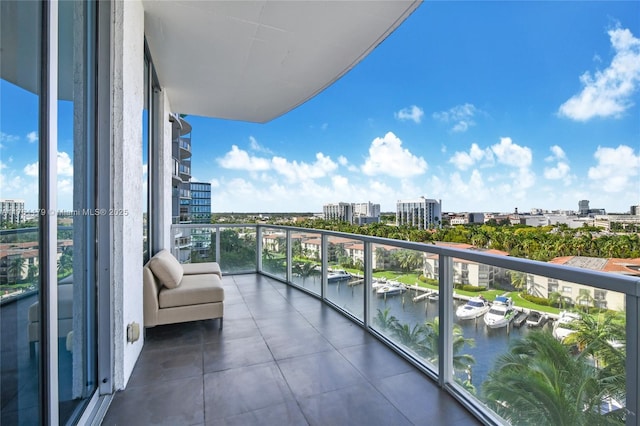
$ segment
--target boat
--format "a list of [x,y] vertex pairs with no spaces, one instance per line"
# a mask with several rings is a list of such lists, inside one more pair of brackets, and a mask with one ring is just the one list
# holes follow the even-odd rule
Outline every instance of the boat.
[[515,318],[516,312],[513,306],[513,302],[510,297],[498,296],[495,299],[489,311],[484,316],[484,323],[490,328],[499,328],[504,327],[508,324]]
[[456,315],[458,319],[463,320],[474,319],[483,315],[488,312],[491,306],[487,300],[483,297],[473,297],[464,304],[458,307],[456,311]]
[[576,331],[571,324],[581,319],[580,315],[576,313],[566,311],[562,311],[558,319],[554,324],[552,333],[554,337],[558,340],[562,342],[565,338]]
[[430,293],[429,294],[427,297],[428,300],[433,302],[434,301],[438,301],[439,299],[439,293],[436,291],[434,291]]
[[376,294],[379,296],[388,296],[395,295],[403,293],[406,289],[403,284],[397,283],[399,284],[388,284],[381,287],[376,290]]
[[386,285],[388,285],[387,279],[385,278],[375,278],[372,283],[372,290],[376,291],[377,290],[382,287]]
[[544,325],[548,319],[548,316],[538,311],[531,311],[526,321],[526,325],[529,327],[540,327]]
[[526,312],[522,311],[515,316],[513,323],[514,327],[520,327],[524,324],[527,319],[529,315]]
[[342,281],[347,281],[351,279],[351,274],[344,270],[333,270],[328,273],[327,278],[328,283],[336,283]]

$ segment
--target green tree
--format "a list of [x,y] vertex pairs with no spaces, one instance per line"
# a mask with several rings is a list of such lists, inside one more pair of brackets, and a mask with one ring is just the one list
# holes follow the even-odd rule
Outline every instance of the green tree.
[[576,345],[584,354],[593,358],[596,367],[600,369],[609,379],[607,384],[609,392],[620,398],[625,395],[626,372],[625,368],[626,354],[626,333],[623,315],[612,313],[608,311],[593,315],[589,314],[582,314],[580,320],[576,321],[576,331],[565,338],[564,344]]
[[8,281],[19,282],[22,278],[22,274],[25,263],[25,259],[20,256],[11,259],[9,265],[7,269],[8,274],[13,278]]
[[292,272],[298,275],[302,278],[302,285],[304,286],[306,279],[313,274],[317,273],[316,264],[309,262],[295,262],[292,266]]
[[603,376],[599,370],[589,364],[582,354],[576,356],[572,355],[570,348],[557,341],[548,331],[534,331],[512,344],[509,351],[499,357],[483,385],[483,391],[488,406],[512,424],[538,425],[540,424],[561,426],[622,424],[622,413],[613,412],[603,416],[600,412],[601,405],[612,395],[606,385],[607,378]]
[[388,330],[393,329],[394,326],[398,321],[396,317],[390,314],[390,308],[386,308],[382,310],[378,308],[377,311],[377,315],[374,321],[379,326],[384,330]]

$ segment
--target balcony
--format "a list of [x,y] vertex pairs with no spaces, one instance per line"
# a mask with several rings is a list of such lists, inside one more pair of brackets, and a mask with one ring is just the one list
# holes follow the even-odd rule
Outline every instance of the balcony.
[[440,390],[437,384],[362,328],[318,299],[275,279],[256,274],[227,276],[223,278],[226,299],[224,329],[219,332],[217,320],[195,322],[147,329],[145,345],[126,389],[115,396],[103,424],[153,424],[165,422],[172,424],[223,424],[302,425],[306,424],[401,425],[419,424],[448,425],[475,425],[480,423],[451,396]]
[[[502,281],[530,275],[532,280],[522,287],[546,295],[548,282],[561,282],[564,287],[593,289],[606,290],[607,306],[618,313],[626,346],[623,356],[624,385],[621,394],[609,395],[595,409],[597,414],[614,411],[616,402],[627,406],[617,413],[626,416],[626,424],[638,424],[634,415],[638,399],[638,301],[640,282],[637,278],[446,247],[334,232],[272,225],[192,225],[173,225],[173,234],[193,232],[212,242],[209,250],[193,250],[189,262],[216,260],[220,262],[232,299],[228,312],[242,311],[246,322],[238,323],[238,333],[260,334],[272,357],[265,362],[275,363],[282,377],[273,380],[268,392],[278,394],[266,406],[292,416],[290,399],[295,401],[309,423],[322,423],[327,417],[316,417],[304,410],[319,407],[333,407],[337,401],[350,400],[349,385],[342,385],[331,373],[340,370],[341,361],[331,365],[319,355],[335,350],[366,378],[374,377],[377,369],[395,369],[396,359],[379,364],[372,361],[371,370],[363,371],[344,353],[345,349],[333,342],[347,328],[358,337],[349,337],[355,345],[374,344],[394,353],[412,366],[412,372],[441,390],[435,394],[446,410],[451,396],[483,423],[498,424],[506,422],[499,413],[505,404],[489,396],[485,386],[494,373],[494,367],[509,351],[510,344],[522,341],[533,334],[527,327],[518,328],[510,323],[504,328],[493,329],[485,326],[481,318],[469,321],[458,320],[453,313],[468,297],[462,290],[454,290],[454,258],[497,270]],[[235,357],[224,351],[235,346],[227,341],[227,333],[237,337],[225,321],[225,330],[219,337],[214,331],[215,325],[190,326],[199,330],[191,342],[202,342],[204,411],[205,421],[219,420],[217,412],[206,407],[224,395],[216,381],[208,381],[208,375],[220,375],[217,369],[207,369],[208,362],[222,364]],[[368,383],[378,391],[412,423],[411,413],[430,405],[429,390],[410,396],[394,399],[382,390],[378,380]],[[181,332],[150,330],[145,351],[151,352],[159,340],[183,339]],[[255,408],[228,401],[224,403],[242,422],[258,413],[248,414]],[[332,392],[344,388],[341,398],[321,394],[323,388],[310,400],[315,384],[326,379],[332,382],[328,387]],[[402,293],[386,293],[379,290],[382,282],[389,283],[401,279]],[[405,258],[414,258],[413,272],[404,274],[392,265]],[[336,317],[339,326],[325,330],[317,321],[327,316]],[[329,272],[346,267],[351,277],[345,280],[334,281]],[[233,390],[234,400],[252,399],[241,384]],[[367,409],[353,408],[349,416],[369,416]],[[311,352],[288,354],[286,349],[304,346]],[[469,354],[475,361],[462,369],[459,360]],[[436,270],[435,279],[417,280],[418,275],[427,275],[428,270]],[[331,348],[321,347],[305,331],[330,344]],[[581,311],[584,301],[564,300]],[[443,417],[431,415],[431,407],[425,418],[431,423]],[[590,365],[592,375],[609,374]],[[503,290],[487,289],[482,293],[496,295]],[[238,384],[249,380],[238,371]],[[236,306],[238,293],[242,296],[243,307]],[[557,310],[547,313],[550,319],[558,318]],[[551,336],[553,321],[548,321],[547,330]],[[231,369],[224,380],[233,381]],[[144,352],[141,360],[155,356]],[[398,400],[412,402],[400,407]],[[360,407],[359,400],[353,399],[354,407]],[[368,407],[377,406],[373,397]],[[313,366],[322,365],[320,374]],[[287,370],[293,364],[300,369]],[[306,389],[298,380],[308,383]],[[606,381],[614,377],[599,377]]]
[[191,151],[191,142],[190,138],[184,137],[180,137],[179,140],[179,147],[181,151],[180,155],[181,159],[183,159],[190,158],[192,154]]

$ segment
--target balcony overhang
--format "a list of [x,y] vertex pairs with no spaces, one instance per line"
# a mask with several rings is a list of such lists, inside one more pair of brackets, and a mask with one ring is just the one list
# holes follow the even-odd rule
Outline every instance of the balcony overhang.
[[145,33],[160,83],[167,92],[173,110],[181,113],[262,123],[274,119],[308,100],[336,81],[364,58],[408,17],[421,4],[418,0],[366,1],[149,1],[143,1],[145,12]]

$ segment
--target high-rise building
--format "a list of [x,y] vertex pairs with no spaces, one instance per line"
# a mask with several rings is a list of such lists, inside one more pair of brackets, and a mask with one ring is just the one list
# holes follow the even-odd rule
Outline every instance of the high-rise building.
[[191,223],[211,223],[211,183],[191,182],[190,187],[191,197],[190,201],[189,214]]
[[353,204],[344,202],[340,202],[336,203],[327,204],[323,205],[323,213],[325,220],[337,220],[346,222],[351,223],[353,222]]
[[423,196],[412,200],[398,200],[396,214],[396,226],[407,225],[417,227],[421,229],[427,229],[431,227],[440,227],[442,217],[441,200],[427,199]]
[[587,216],[589,213],[589,200],[580,200],[578,204],[579,204],[578,212],[579,216]]
[[191,125],[183,118],[178,115],[171,115],[172,129],[172,160],[173,164],[172,173],[172,213],[173,223],[190,223],[191,220],[189,212],[191,203],[191,190],[190,186],[191,174]]
[[25,201],[21,199],[0,199],[0,222],[2,225],[9,224],[18,224],[24,222],[25,218]]

